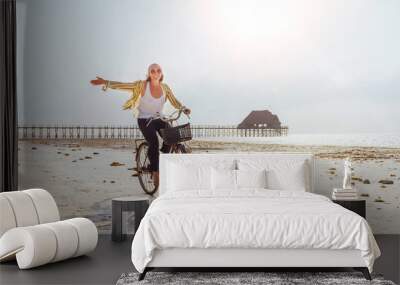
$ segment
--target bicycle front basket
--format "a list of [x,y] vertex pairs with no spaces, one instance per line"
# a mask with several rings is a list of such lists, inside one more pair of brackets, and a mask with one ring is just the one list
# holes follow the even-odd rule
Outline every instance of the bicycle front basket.
[[173,127],[165,128],[160,130],[162,137],[165,143],[168,145],[176,144],[181,142],[190,140],[192,139],[192,135],[190,127],[190,123],[186,123],[188,124],[185,124]]

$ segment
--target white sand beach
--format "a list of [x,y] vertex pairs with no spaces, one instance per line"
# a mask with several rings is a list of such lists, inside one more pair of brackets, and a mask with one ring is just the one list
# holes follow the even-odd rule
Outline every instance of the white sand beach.
[[[101,232],[109,232],[111,228],[111,198],[142,193],[137,177],[133,177],[134,157],[134,146],[132,140],[119,140],[106,139],[102,140],[19,140],[19,189],[36,188],[43,188],[51,192],[59,206],[62,218],[81,216],[87,217],[93,220]],[[343,174],[343,158],[350,156],[353,160],[353,183],[367,202],[367,218],[374,232],[378,234],[400,234],[400,148],[366,146],[362,147],[315,145],[307,145],[237,142],[218,141],[214,140],[194,140],[190,142],[193,152],[251,151],[312,152],[316,158],[316,178],[315,185],[316,193],[330,197],[332,188],[341,186]],[[112,162],[117,162],[117,166],[112,166]]]

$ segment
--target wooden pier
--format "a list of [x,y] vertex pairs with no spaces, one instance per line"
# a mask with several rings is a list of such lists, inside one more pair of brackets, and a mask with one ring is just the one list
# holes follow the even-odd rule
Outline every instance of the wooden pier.
[[[18,126],[18,135],[19,139],[132,139],[143,138],[142,134],[137,125],[126,125],[124,126],[118,125],[51,125],[26,124]],[[226,137],[263,137],[286,136],[288,133],[288,127],[284,126],[278,129],[259,128],[247,129],[241,129],[234,125],[191,125],[191,129],[193,138]]]

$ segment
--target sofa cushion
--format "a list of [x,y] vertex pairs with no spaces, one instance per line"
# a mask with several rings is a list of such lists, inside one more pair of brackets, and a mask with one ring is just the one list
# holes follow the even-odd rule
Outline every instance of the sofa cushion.
[[0,223],[0,237],[8,230],[15,227],[28,226],[52,222],[59,221],[60,217],[58,209],[54,199],[48,191],[38,188],[26,189],[28,190],[4,192],[0,193],[0,212],[2,219],[4,216],[4,222]]
[[1,219],[0,226],[0,237],[8,230],[16,227],[16,221],[13,210],[9,201],[5,196],[1,195],[2,193],[0,195],[0,215]]
[[54,222],[59,221],[60,219],[59,211],[55,201],[51,194],[47,191],[43,189],[39,188],[31,189],[23,190],[22,192],[30,196],[34,204],[38,218],[38,223],[40,224]]
[[7,199],[13,211],[15,221],[17,227],[35,225],[39,223],[38,215],[33,201],[30,196],[23,191],[12,191],[8,192],[4,192],[0,195]]

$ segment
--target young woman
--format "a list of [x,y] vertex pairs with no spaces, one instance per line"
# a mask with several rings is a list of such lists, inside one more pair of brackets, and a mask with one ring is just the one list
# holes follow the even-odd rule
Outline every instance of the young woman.
[[[90,81],[92,85],[103,85],[102,89],[105,91],[109,88],[131,92],[131,97],[123,104],[123,110],[132,109],[137,119],[138,125],[145,139],[149,143],[148,155],[150,162],[150,168],[155,185],[158,186],[159,180],[159,143],[157,135],[161,129],[166,127],[166,123],[160,119],[153,120],[147,125],[149,119],[158,113],[162,113],[163,106],[167,100],[177,109],[184,107],[184,114],[190,114],[191,110],[183,106],[175,97],[168,85],[162,82],[164,77],[160,65],[153,63],[148,68],[147,80],[139,80],[129,83],[125,83],[107,80],[100,77]],[[169,152],[170,147],[163,143],[161,151],[166,153]]]

